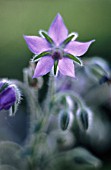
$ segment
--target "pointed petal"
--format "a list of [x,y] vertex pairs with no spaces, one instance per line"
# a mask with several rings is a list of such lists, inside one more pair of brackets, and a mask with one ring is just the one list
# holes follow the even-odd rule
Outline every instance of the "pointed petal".
[[57,14],[57,15],[53,21],[50,27],[48,32],[49,36],[53,39],[57,46],[58,45],[62,42],[62,41],[66,39],[68,35],[68,31],[66,27],[60,14]]
[[59,60],[58,66],[59,70],[61,73],[61,74],[66,75],[71,77],[75,77],[75,73],[73,61],[71,59],[67,58],[62,58],[64,59]]
[[50,50],[50,46],[48,42],[43,38],[36,36],[24,36],[24,38],[28,46],[28,47],[32,53],[37,54],[41,53],[41,52]]
[[51,56],[44,56],[46,57],[42,57],[39,61],[34,72],[34,74],[33,78],[38,78],[36,77],[42,76],[48,73],[52,68],[54,64],[54,61]]
[[86,53],[88,49],[92,42],[96,41],[94,40],[87,42],[83,42],[71,41],[64,49],[64,51],[70,53],[75,56],[80,56]]

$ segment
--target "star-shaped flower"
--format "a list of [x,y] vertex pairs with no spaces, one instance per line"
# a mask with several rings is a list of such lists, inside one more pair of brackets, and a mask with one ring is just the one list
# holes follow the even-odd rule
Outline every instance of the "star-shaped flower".
[[42,30],[39,31],[39,33],[41,37],[37,36],[24,36],[24,38],[26,41],[31,52],[35,54],[32,60],[32,61],[36,62],[38,61],[37,65],[35,69],[33,78],[38,78],[36,77],[42,76],[46,74],[51,71],[52,67],[55,75],[56,75],[58,70],[59,70],[61,74],[66,75],[71,77],[75,77],[74,62],[78,63],[78,64],[82,65],[82,62],[78,57],[84,54],[85,54],[92,42],[94,42],[94,40],[87,42],[79,42],[74,40],[77,38],[77,34],[73,33],[72,33],[68,35],[68,30],[66,27],[60,14],[57,14],[48,31],[48,33]]

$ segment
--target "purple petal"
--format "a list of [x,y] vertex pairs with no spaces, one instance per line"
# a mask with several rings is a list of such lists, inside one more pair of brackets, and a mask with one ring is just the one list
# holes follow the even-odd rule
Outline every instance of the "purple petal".
[[34,74],[33,78],[38,78],[36,77],[42,76],[48,73],[52,68],[54,64],[54,61],[51,56],[44,56],[46,57],[42,57],[39,61],[34,72]]
[[8,107],[9,108],[13,105],[16,100],[16,95],[14,89],[11,87],[8,88],[1,93],[0,96],[0,109],[6,109],[6,111]]
[[43,38],[36,36],[24,36],[24,38],[28,46],[28,47],[32,53],[33,51],[34,54],[38,54],[44,51],[50,50],[50,46],[48,42]]
[[72,77],[75,77],[75,73],[73,61],[71,59],[67,58],[62,58],[64,59],[59,60],[58,66],[59,70],[61,73],[61,74]]
[[82,42],[72,41],[65,47],[64,51],[69,53],[75,56],[80,56],[86,53],[88,49],[92,42],[96,41],[94,40],[87,42]]
[[4,82],[2,81],[0,81],[0,88],[3,86]]
[[49,36],[53,39],[57,46],[58,45],[62,42],[62,41],[66,39],[68,35],[68,31],[66,27],[60,14],[57,14],[57,15],[53,21],[50,27],[48,32]]

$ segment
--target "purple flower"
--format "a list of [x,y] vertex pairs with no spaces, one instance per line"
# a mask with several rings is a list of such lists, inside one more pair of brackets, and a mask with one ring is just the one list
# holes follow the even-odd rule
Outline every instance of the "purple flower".
[[32,61],[37,62],[38,60],[37,66],[36,66],[33,78],[34,78],[45,75],[46,74],[53,68],[54,74],[56,75],[58,70],[59,70],[61,74],[66,75],[71,77],[75,77],[74,64],[74,62],[79,64],[82,65],[82,62],[78,57],[86,53],[89,47],[94,40],[87,42],[84,43],[82,42],[75,41],[76,37],[77,39],[77,34],[73,33],[72,33],[68,35],[68,31],[66,27],[60,14],[57,14],[48,31],[48,33],[42,30],[39,31],[39,33],[41,37],[35,36],[24,36],[24,38],[28,46],[32,53],[36,54],[35,55],[32,60]]
[[[16,108],[20,101],[20,93],[17,87],[15,86],[17,85],[12,84],[10,81],[6,80],[1,80],[0,83],[0,110],[9,110],[10,108],[10,113],[11,115],[15,113],[16,112]],[[13,106],[13,110],[12,108]]]
[[0,110],[5,109],[6,110],[10,109],[13,104],[15,103],[16,99],[16,97],[14,89],[10,87],[6,88],[1,94],[0,92]]

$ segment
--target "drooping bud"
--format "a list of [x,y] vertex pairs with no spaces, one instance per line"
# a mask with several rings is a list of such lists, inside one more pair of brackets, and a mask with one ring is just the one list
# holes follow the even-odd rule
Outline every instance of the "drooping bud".
[[43,78],[41,77],[39,77],[35,79],[32,78],[34,73],[35,65],[35,63],[34,62],[30,62],[29,65],[29,67],[25,68],[24,68],[23,72],[24,78],[24,82],[29,86],[36,89],[40,89],[42,87],[43,83]]
[[76,119],[78,123],[79,128],[83,131],[89,130],[88,129],[90,125],[89,124],[90,120],[91,122],[92,117],[91,114],[92,116],[92,111],[88,108],[86,106],[83,108],[79,108],[77,111],[76,115]]
[[108,65],[106,61],[98,57],[94,57],[94,58],[89,60],[87,63],[87,64],[85,68],[85,70],[88,76],[93,80],[100,83],[101,84],[102,84],[109,81],[110,77],[110,70]]
[[70,129],[71,126],[73,121],[73,115],[71,111],[67,110],[64,110],[60,112],[59,117],[59,125],[60,129],[65,130]]
[[87,130],[88,128],[88,114],[86,110],[81,110],[80,115],[81,124],[82,124],[84,129]]
[[19,90],[16,85],[11,82],[11,81],[4,79],[0,81],[0,110],[9,110],[9,115],[11,116],[15,115],[15,114],[17,110],[18,104],[19,104],[21,99],[21,95]]

